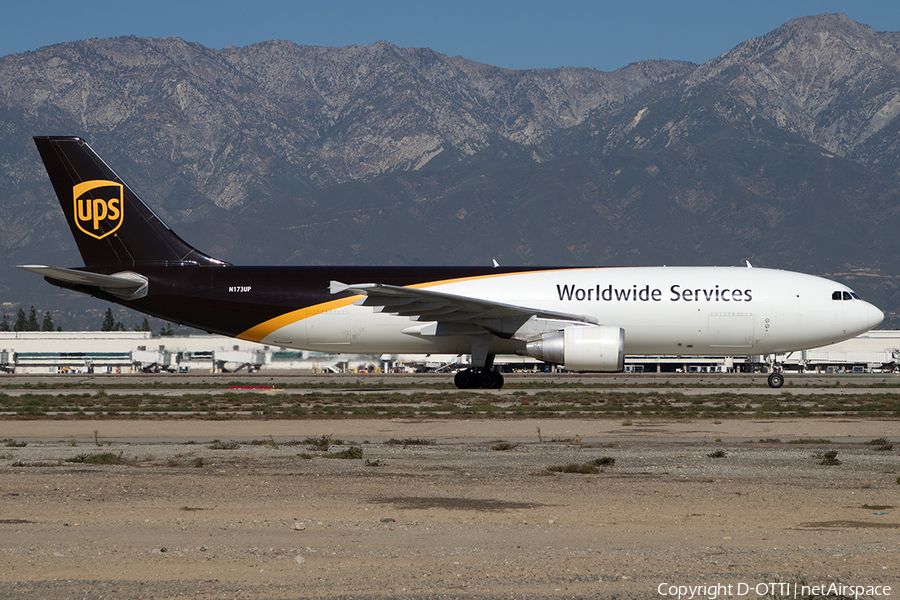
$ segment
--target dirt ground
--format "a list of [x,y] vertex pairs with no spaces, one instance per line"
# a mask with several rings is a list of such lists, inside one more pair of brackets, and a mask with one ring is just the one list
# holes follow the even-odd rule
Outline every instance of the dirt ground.
[[[696,590],[695,597],[757,598],[775,590],[774,582],[867,586],[870,598],[900,595],[900,435],[900,421],[890,420],[762,420],[390,420],[200,421],[196,420],[0,421],[0,598],[307,598],[311,597],[470,598],[677,598],[677,586],[726,586]],[[553,472],[547,468],[584,463],[609,457],[595,474]],[[362,448],[362,458],[327,458],[352,447]],[[837,465],[821,464],[827,451],[837,451]],[[331,444],[327,451],[301,442],[307,438]],[[111,464],[94,464],[91,457],[105,453]]]

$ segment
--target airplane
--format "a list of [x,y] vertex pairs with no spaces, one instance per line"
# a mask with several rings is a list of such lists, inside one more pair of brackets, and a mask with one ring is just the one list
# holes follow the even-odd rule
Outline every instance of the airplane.
[[38,136],[33,138],[86,266],[67,268],[39,265],[17,265],[56,286],[88,294],[172,322],[236,338],[281,347],[337,353],[470,354],[471,367],[458,371],[453,380],[459,389],[499,389],[504,377],[493,366],[495,355],[524,355],[577,372],[622,372],[626,355],[726,356],[763,355],[772,357],[768,386],[780,388],[785,379],[776,355],[831,344],[860,335],[882,322],[884,314],[843,284],[806,274],[750,266],[732,267],[503,267],[496,264],[490,267],[299,266],[236,266],[203,253],[185,242],[157,216],[82,138],[71,136]]

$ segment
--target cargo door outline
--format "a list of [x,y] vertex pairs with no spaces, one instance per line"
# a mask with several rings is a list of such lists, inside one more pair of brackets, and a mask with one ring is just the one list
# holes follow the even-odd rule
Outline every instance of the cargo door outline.
[[709,317],[709,348],[745,348],[749,349],[753,347],[754,333],[754,313],[711,313]]
[[351,344],[350,320],[349,310],[331,310],[306,319],[306,326],[309,345],[326,346],[345,346]]

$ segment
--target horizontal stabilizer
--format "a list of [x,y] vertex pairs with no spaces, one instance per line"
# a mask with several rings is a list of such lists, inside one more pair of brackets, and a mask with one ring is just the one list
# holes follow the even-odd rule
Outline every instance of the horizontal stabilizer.
[[338,294],[348,290],[352,287],[344,283],[332,280],[330,283],[329,292],[332,294]]
[[145,296],[147,292],[148,282],[147,278],[131,271],[120,272],[112,275],[108,275],[72,269],[39,265],[17,265],[16,268],[41,275],[50,280],[56,280],[75,285],[94,287],[123,299],[133,300]]

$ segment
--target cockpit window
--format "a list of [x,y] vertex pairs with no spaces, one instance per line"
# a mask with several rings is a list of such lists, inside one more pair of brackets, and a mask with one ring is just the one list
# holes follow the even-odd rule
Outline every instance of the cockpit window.
[[832,300],[843,300],[843,301],[856,299],[861,300],[858,294],[854,292],[842,291],[834,291],[832,295]]

